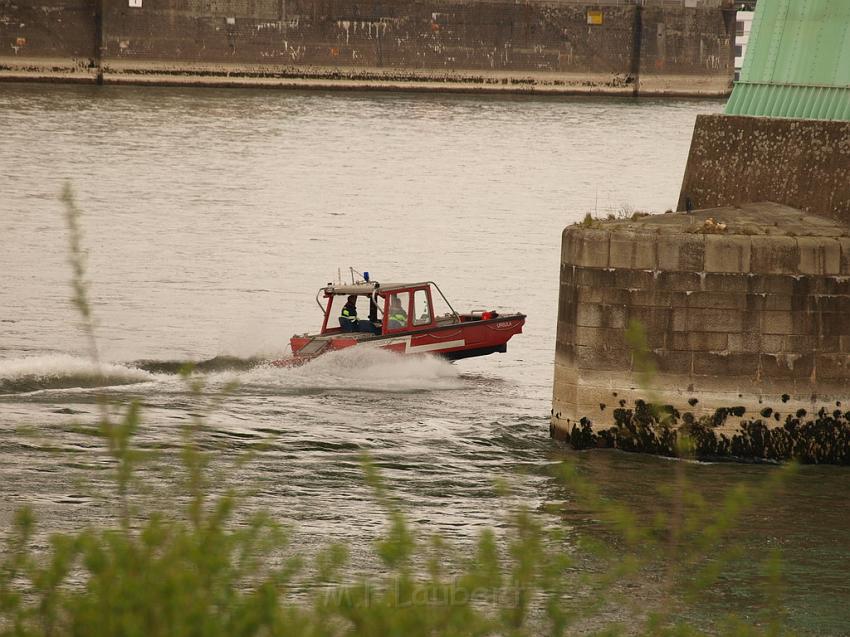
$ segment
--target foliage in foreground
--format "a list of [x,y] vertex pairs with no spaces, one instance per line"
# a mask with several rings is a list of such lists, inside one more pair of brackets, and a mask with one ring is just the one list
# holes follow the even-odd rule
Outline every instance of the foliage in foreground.
[[[178,512],[139,509],[133,478],[140,455],[132,440],[141,423],[138,406],[130,405],[120,422],[101,421],[98,431],[113,462],[117,511],[114,528],[92,528],[51,535],[47,549],[34,548],[35,521],[29,509],[18,512],[0,568],[0,635],[68,635],[334,635],[521,635],[604,634],[701,635],[680,621],[690,604],[715,582],[727,560],[743,558],[725,539],[738,520],[763,498],[741,487],[729,494],[719,506],[702,500],[681,470],[664,496],[664,508],[648,522],[623,505],[605,499],[570,466],[559,466],[553,475],[569,496],[582,502],[605,524],[606,531],[582,538],[566,534],[554,511],[535,512],[523,507],[510,514],[504,536],[485,530],[461,557],[440,537],[423,538],[408,521],[372,464],[364,462],[364,476],[388,517],[384,534],[374,547],[379,560],[367,573],[352,574],[347,566],[348,547],[330,544],[309,562],[289,542],[291,534],[265,511],[242,519],[236,492],[213,487],[208,466],[211,457],[198,447],[204,433],[200,420],[184,427],[181,453],[184,506]],[[723,635],[782,635],[776,598],[762,630],[733,623],[723,628]],[[650,597],[619,597],[628,589],[662,573]],[[772,492],[783,471],[775,470],[760,494]],[[774,567],[771,578],[778,591],[778,570]]]

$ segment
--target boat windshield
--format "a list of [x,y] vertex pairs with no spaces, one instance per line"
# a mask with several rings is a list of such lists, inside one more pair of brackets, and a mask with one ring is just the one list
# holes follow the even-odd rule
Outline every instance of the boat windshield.
[[431,310],[429,304],[427,291],[423,289],[419,289],[414,291],[412,322],[414,326],[431,324],[432,319]]

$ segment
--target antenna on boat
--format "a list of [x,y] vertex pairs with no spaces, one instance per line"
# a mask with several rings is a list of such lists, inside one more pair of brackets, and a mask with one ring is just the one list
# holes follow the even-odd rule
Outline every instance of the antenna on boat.
[[342,284],[341,277],[341,268],[338,268],[338,284],[340,285]]
[[352,267],[349,268],[351,275],[351,282],[353,286],[359,283],[366,282],[368,283],[370,281],[369,272],[360,272],[356,270]]

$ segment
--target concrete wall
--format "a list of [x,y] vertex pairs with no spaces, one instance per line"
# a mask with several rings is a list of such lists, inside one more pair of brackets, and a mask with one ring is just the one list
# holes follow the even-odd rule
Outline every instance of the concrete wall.
[[679,210],[684,210],[689,197],[695,209],[766,200],[778,202],[850,224],[850,122],[801,120],[715,115],[704,115],[697,118],[679,203]]
[[[776,204],[755,204],[739,208],[725,208],[682,214],[658,215],[632,221],[612,221],[567,227],[563,233],[552,423],[555,436],[567,436],[584,417],[596,427],[610,426],[621,400],[631,405],[638,399],[669,405],[698,416],[712,415],[719,407],[746,406],[742,418],[757,418],[766,406],[781,414],[846,399],[850,375],[850,228]],[[631,321],[638,321],[645,333],[648,358],[642,362],[626,332]],[[650,381],[645,373],[650,366],[656,370]]]
[[[0,0],[0,70],[7,78],[19,69],[50,71],[81,58],[95,59],[102,48],[103,78],[195,76],[317,78],[342,81],[370,80],[431,81],[527,90],[547,87],[555,91],[666,94],[728,94],[733,72],[734,13],[715,6],[661,8],[564,2],[492,0],[468,2],[445,0],[383,2],[355,0],[142,0],[142,7],[129,7],[129,0],[38,0],[28,3]],[[588,24],[588,11],[601,11],[602,24]]]
[[96,5],[94,0],[58,0],[30,2],[18,0],[0,0],[0,59],[5,58],[13,59],[18,57],[77,58],[90,59],[95,57],[96,45]]

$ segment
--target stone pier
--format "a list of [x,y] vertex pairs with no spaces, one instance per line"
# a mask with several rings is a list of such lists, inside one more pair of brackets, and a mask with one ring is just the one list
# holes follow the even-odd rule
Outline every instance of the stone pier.
[[[775,421],[795,412],[834,406],[847,398],[850,385],[850,226],[771,202],[680,213],[670,213],[626,220],[594,221],[570,226],[563,232],[552,423],[553,436],[565,439],[584,419],[596,428],[612,426],[616,409],[644,400],[669,406],[697,417],[713,415],[719,407],[743,407],[720,427],[731,435],[742,420],[762,418],[766,408]],[[640,357],[628,337],[630,323],[644,333],[648,356]]]

